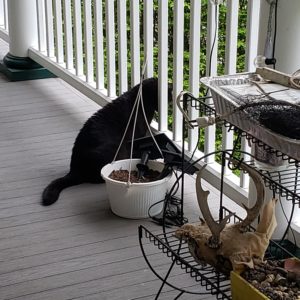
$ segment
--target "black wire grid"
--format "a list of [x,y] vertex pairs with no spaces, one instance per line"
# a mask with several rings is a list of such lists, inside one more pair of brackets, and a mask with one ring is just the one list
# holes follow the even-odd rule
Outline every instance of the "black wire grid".
[[[215,295],[217,299],[231,299],[230,279],[210,266],[202,266],[197,263],[191,255],[189,250],[188,245],[185,241],[177,239],[174,234],[175,230],[171,230],[163,224],[163,232],[159,234],[153,234],[143,226],[139,226],[139,240],[141,249],[144,257],[148,265],[153,272],[162,282],[155,299],[158,299],[163,287],[167,285],[173,289],[178,291],[178,295],[173,299],[178,299],[184,294],[196,294],[200,295],[207,294]],[[229,131],[234,130],[236,138],[233,149],[220,151],[215,152],[207,155],[221,154],[222,162],[220,192],[220,206],[219,219],[227,215],[231,212],[224,207],[222,202],[223,192],[223,181],[225,161],[231,169],[237,169],[241,170],[242,165],[246,164],[259,172],[266,185],[273,193],[292,201],[293,207],[290,217],[287,220],[289,229],[295,206],[300,204],[300,181],[298,184],[299,162],[272,148],[263,142],[259,140],[226,121],[221,122]],[[243,136],[253,144],[257,144],[266,151],[274,154],[289,162],[289,168],[285,170],[273,172],[259,169],[255,166],[253,156],[248,153],[242,153],[237,146]],[[212,105],[206,104],[208,97],[197,99],[186,93],[183,102],[183,108],[192,107],[199,111],[199,116],[216,116],[216,112]],[[161,275],[153,265],[150,258],[153,254],[146,253],[150,243],[171,259],[165,275]],[[275,241],[271,241],[264,257],[267,259],[281,259],[294,256]],[[180,284],[174,284],[171,279],[173,271],[179,268],[185,273],[194,278],[196,286],[186,288],[180,287]],[[184,201],[183,196],[184,176],[178,177],[182,182],[181,199],[179,199],[181,215],[179,217],[183,225],[183,207]],[[242,220],[235,215],[230,218],[230,223],[235,223]],[[246,154],[251,158],[248,162],[241,158],[241,154]],[[230,163],[230,158],[234,158],[239,163],[234,166]],[[183,119],[183,142],[186,129],[185,123]],[[182,145],[182,153],[184,158],[184,145]],[[249,226],[249,230],[255,230],[255,229]]]
[[[176,238],[174,229],[167,232],[159,234],[154,234],[142,225],[139,228],[139,239],[142,252],[148,265],[152,271],[162,282],[155,299],[158,299],[163,288],[166,285],[178,291],[178,295],[173,299],[177,299],[184,294],[190,294],[203,295],[208,294],[215,295],[217,299],[231,299],[231,289],[229,277],[217,271],[212,267],[208,265],[199,265],[190,254],[189,248],[187,242]],[[149,246],[149,242],[156,247],[165,255],[170,259],[170,265],[166,268],[167,272],[162,275],[153,265],[153,261],[157,260],[156,253],[147,254],[147,249]],[[265,255],[265,259],[282,259],[294,256],[277,243],[275,241],[271,241]],[[197,284],[196,286],[186,288],[175,285],[172,280],[172,271],[181,276],[187,273],[194,279]],[[234,223],[241,221],[240,217],[233,215],[230,221]],[[224,207],[222,207],[223,215],[227,215],[231,212]],[[254,227],[249,227],[249,231],[255,231]],[[182,270],[181,275],[178,271],[178,268]],[[150,257],[155,255],[155,260]]]
[[[241,164],[245,163],[259,172],[267,187],[275,193],[291,201],[295,204],[300,205],[300,171],[300,162],[294,159],[279,151],[274,149],[262,141],[247,133],[226,121],[222,121],[222,124],[230,131],[234,131],[236,135],[235,145],[239,144],[242,137],[246,138],[252,145],[256,144],[265,151],[275,155],[283,160],[288,161],[289,165],[287,169],[279,171],[270,171],[262,170],[256,167],[254,161],[254,157],[249,153],[244,153],[248,156],[252,156],[252,159],[248,161],[241,159],[237,154],[242,152],[235,148],[228,150],[224,150],[228,156],[240,160]],[[207,105],[204,100],[210,97],[207,97],[198,99],[194,98],[190,95],[186,95],[186,100],[190,106],[198,110],[200,115],[212,116],[216,116],[216,112],[213,106]]]

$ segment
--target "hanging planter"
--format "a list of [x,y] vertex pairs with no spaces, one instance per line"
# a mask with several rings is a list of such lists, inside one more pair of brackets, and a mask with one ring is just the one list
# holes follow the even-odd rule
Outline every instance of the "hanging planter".
[[[159,214],[163,209],[164,201],[171,174],[164,168],[165,164],[154,160],[149,160],[152,151],[160,153],[157,157],[164,158],[163,154],[152,134],[149,122],[147,119],[143,102],[142,79],[134,106],[128,121],[118,148],[114,157],[113,162],[103,167],[101,171],[101,177],[105,180],[111,209],[116,215],[127,218],[136,219],[151,217]],[[135,157],[139,155],[142,159],[133,159],[134,150],[139,150],[134,148],[134,139],[136,135],[136,130],[138,115],[140,109],[143,113],[144,120],[148,128],[152,140],[151,144],[147,143],[147,147],[141,147]],[[131,136],[130,147],[130,154],[129,159],[116,161],[121,147],[128,136]],[[147,176],[148,170],[162,172],[161,176],[157,176],[157,180],[153,180],[146,182],[142,179]],[[127,179],[121,179],[114,175],[120,171],[126,170],[129,175]],[[132,180],[133,176],[132,171],[137,172],[137,180]],[[133,123],[132,133],[128,132],[131,120]],[[146,63],[144,63],[142,75],[145,71]]]
[[[164,199],[168,189],[168,183],[171,177],[171,173],[162,179],[146,182],[139,182],[121,181],[111,178],[112,171],[125,170],[137,171],[137,165],[142,160],[138,159],[127,159],[125,160],[115,161],[103,167],[101,171],[101,176],[105,181],[111,209],[116,215],[127,218],[134,219],[147,218],[149,215],[154,216],[162,212]],[[150,170],[161,172],[164,168],[164,164],[157,161],[151,160],[147,162]]]

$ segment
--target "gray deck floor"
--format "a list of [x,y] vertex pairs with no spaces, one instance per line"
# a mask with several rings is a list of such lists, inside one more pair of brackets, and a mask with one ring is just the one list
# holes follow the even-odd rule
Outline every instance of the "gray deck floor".
[[[72,145],[79,129],[87,118],[100,107],[59,79],[48,79],[13,83],[8,81],[1,74],[0,81],[0,240],[0,299],[59,299],[154,299],[161,283],[153,274],[146,264],[141,252],[138,239],[138,225],[142,224],[156,233],[162,229],[148,220],[130,220],[117,217],[110,210],[104,183],[96,185],[85,184],[67,189],[62,193],[58,202],[48,208],[40,205],[41,192],[50,181],[66,173],[68,169]],[[193,182],[194,178],[188,178],[186,191],[186,215],[192,219],[196,219],[199,213],[197,208]],[[160,271],[166,271],[170,265],[170,260],[159,251],[149,246],[149,251],[153,253],[154,263]],[[195,281],[177,273],[171,276],[178,285],[187,286],[196,285]],[[159,299],[173,299],[178,293],[166,287]],[[179,299],[216,299],[209,295],[196,296],[184,295]],[[1,42],[0,47],[2,54],[7,52],[7,45]],[[218,199],[213,189],[212,198]]]

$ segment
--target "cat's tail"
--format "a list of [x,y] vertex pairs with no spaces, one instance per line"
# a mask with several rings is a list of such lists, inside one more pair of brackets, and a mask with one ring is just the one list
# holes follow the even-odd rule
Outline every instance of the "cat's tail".
[[83,180],[81,180],[75,176],[71,173],[68,173],[68,174],[51,182],[44,190],[42,196],[42,202],[41,202],[43,206],[47,206],[51,205],[57,201],[62,190],[68,187],[76,185],[83,183]]

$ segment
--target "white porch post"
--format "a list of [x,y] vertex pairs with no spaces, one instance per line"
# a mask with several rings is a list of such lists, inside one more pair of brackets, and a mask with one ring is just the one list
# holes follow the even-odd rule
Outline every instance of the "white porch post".
[[8,13],[9,45],[9,53],[4,58],[0,65],[0,71],[4,73],[9,79],[13,81],[43,78],[48,77],[54,77],[51,73],[32,60],[28,56],[28,49],[31,47],[37,47],[38,41],[37,15],[36,4],[36,0],[8,0]]
[[[277,30],[275,50],[276,65],[276,69],[282,72],[289,73],[291,74],[300,68],[300,41],[299,37],[300,19],[300,6],[299,0],[287,0],[289,1],[280,0],[278,1],[277,20]],[[268,25],[269,5],[266,0],[261,0],[260,29],[258,50],[258,54],[264,55],[264,49]],[[275,29],[275,25],[273,21],[272,26],[273,32]]]
[[19,57],[28,57],[28,51],[29,47],[36,47],[38,40],[37,21],[36,4],[36,0],[8,0],[8,15],[10,43],[9,46],[9,53],[14,56]]
[[[300,9],[299,0],[278,0],[277,19],[277,31],[274,58],[276,59],[276,70],[291,74],[300,68],[300,39],[298,38],[300,25]],[[285,215],[289,218],[292,210],[292,201],[289,201],[284,198],[281,198],[282,206],[278,202],[276,208],[277,227],[272,238],[281,239],[287,227],[287,221]],[[268,19],[270,6],[267,0],[261,0],[260,25],[259,35],[258,52],[259,55],[264,55],[268,25]],[[300,210],[298,205],[295,206],[294,221],[299,220],[300,216]],[[272,198],[272,192],[267,189],[266,201]],[[274,35],[275,23],[273,19],[271,26]],[[292,242],[294,240],[289,237]]]

